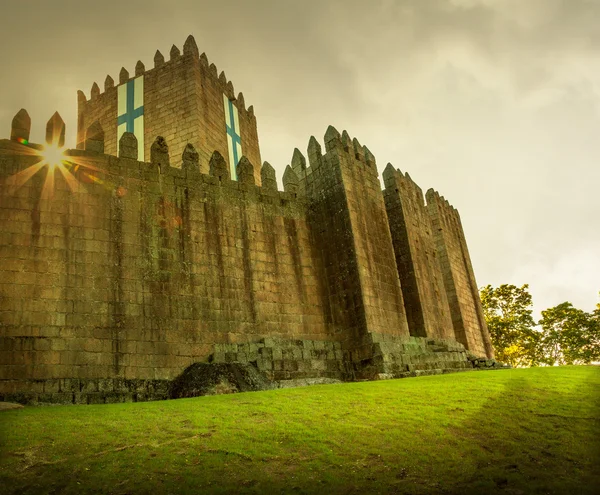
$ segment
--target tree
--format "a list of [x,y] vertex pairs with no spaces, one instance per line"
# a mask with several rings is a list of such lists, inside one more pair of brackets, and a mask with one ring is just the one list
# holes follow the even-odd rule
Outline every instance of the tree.
[[480,293],[485,318],[497,359],[515,366],[531,366],[539,364],[541,356],[539,350],[541,335],[535,328],[535,322],[532,316],[532,298],[528,291],[528,283],[520,287],[512,285],[504,284],[495,289],[490,285],[481,289]]
[[578,364],[586,364],[600,360],[600,303],[592,314],[573,307],[571,303],[565,302],[542,312],[542,318],[539,323],[542,327],[543,335],[541,343],[542,362],[549,365]]

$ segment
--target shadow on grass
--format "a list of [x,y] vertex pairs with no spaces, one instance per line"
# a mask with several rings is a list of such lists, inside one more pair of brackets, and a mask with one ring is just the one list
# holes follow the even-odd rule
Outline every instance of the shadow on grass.
[[537,380],[533,377],[521,377],[507,380],[503,393],[489,398],[476,415],[472,415],[458,427],[450,428],[457,448],[461,449],[466,468],[461,475],[444,487],[439,487],[439,493],[451,494],[476,493],[533,494],[597,494],[600,486],[600,392],[597,387],[598,383],[584,385],[588,392],[583,395],[588,399],[581,403],[582,390],[573,390],[582,384],[563,382],[560,387],[551,387],[543,383],[541,374]]

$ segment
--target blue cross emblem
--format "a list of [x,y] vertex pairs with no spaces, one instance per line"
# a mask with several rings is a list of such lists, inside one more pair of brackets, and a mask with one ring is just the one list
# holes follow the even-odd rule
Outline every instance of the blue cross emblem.
[[134,101],[134,84],[135,80],[131,80],[126,83],[127,84],[126,91],[126,112],[123,114],[118,116],[118,125],[126,124],[126,132],[134,133],[134,123],[135,119],[145,114],[143,105],[139,107],[135,108]]
[[234,108],[232,100],[227,99],[228,104],[229,120],[230,125],[226,123],[226,133],[230,136],[232,145],[233,160],[233,164],[231,164],[232,176],[233,180],[237,179],[235,172],[235,168],[240,158],[238,155],[237,145],[239,144],[241,148],[241,137],[239,133],[239,130],[235,128]]

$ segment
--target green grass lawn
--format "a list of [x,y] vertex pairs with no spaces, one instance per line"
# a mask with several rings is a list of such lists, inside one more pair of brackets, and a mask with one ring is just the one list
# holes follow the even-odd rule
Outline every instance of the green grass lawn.
[[487,371],[374,382],[352,383],[157,402],[88,406],[63,406],[20,409],[0,412],[0,493],[14,493],[288,493],[412,493],[600,494],[600,366]]

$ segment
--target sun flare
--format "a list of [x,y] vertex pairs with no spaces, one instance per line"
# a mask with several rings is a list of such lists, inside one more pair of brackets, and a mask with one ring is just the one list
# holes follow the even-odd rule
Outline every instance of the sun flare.
[[65,152],[64,148],[60,148],[56,146],[49,145],[44,148],[40,153],[45,163],[52,168],[62,164],[65,156]]

